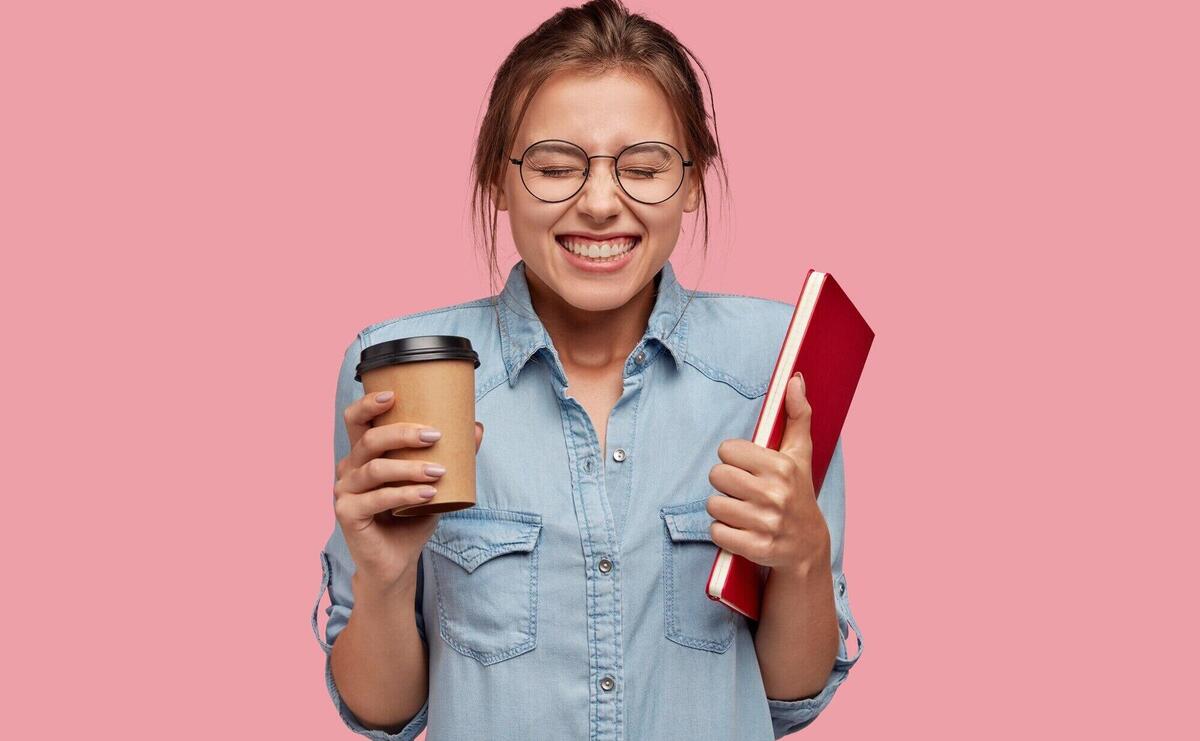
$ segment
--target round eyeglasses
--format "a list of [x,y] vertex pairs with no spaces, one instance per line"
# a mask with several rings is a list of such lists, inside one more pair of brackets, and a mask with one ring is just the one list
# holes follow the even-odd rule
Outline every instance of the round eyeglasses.
[[685,160],[679,150],[667,142],[649,141],[628,145],[616,155],[588,155],[580,146],[564,140],[551,139],[535,142],[527,147],[520,158],[509,158],[511,163],[519,166],[522,181],[531,195],[544,202],[555,203],[570,199],[580,192],[590,173],[590,160],[597,158],[614,158],[614,171],[619,186],[630,198],[643,204],[652,205],[668,200],[680,189],[684,178],[685,168],[693,165],[692,160]]

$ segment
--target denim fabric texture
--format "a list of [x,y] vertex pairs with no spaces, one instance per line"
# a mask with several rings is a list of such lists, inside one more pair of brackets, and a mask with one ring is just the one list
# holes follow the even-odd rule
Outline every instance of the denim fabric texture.
[[[472,739],[579,739],[613,741],[721,739],[767,741],[806,727],[826,706],[861,655],[862,637],[852,615],[842,560],[845,498],[842,446],[839,440],[817,501],[829,527],[836,608],[842,637],[838,658],[821,693],[805,700],[767,698],[753,641],[757,624],[705,595],[705,584],[715,553],[705,501],[715,492],[707,479],[722,439],[751,436],[794,305],[775,300],[683,288],[668,260],[657,277],[657,296],[643,336],[624,361],[622,393],[608,420],[604,451],[585,408],[566,391],[569,381],[549,336],[532,308],[523,261],[518,261],[500,294],[365,326],[347,348],[337,382],[334,418],[335,463],[350,451],[341,411],[364,392],[354,370],[363,347],[407,336],[437,334],[468,336],[482,363],[476,370],[476,417],[486,428],[477,459],[477,505],[442,515],[420,558],[414,620],[429,650],[429,696],[418,714],[396,734],[365,728],[342,701],[330,668],[329,653],[355,606],[350,582],[355,567],[337,522],[320,555],[321,583],[312,614],[312,630],[326,656],[324,680],[344,725],[372,739],[409,740],[425,729],[429,741]],[[324,636],[317,625],[324,593],[330,595]],[[848,627],[854,627],[857,645],[853,658],[847,652]]]

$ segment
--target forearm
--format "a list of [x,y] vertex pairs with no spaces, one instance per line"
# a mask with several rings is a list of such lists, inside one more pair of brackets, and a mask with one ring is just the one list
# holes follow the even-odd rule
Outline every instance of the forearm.
[[428,692],[428,657],[416,625],[414,606],[416,587],[415,566],[412,574],[393,589],[383,590],[360,583],[356,574],[352,581],[355,601],[349,620],[332,645],[331,667],[338,690],[344,702],[365,727],[393,732],[399,730],[416,715],[424,703]]
[[834,599],[831,567],[827,556],[798,566],[793,570],[771,569],[765,585],[759,621],[755,637],[755,645],[766,695],[769,699],[788,700],[805,699],[817,695],[825,685],[837,657],[840,635]]

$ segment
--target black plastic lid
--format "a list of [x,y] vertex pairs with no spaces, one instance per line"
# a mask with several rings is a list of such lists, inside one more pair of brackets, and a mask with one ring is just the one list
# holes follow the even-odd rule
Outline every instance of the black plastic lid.
[[361,382],[361,373],[383,366],[407,362],[454,359],[471,360],[477,369],[480,363],[477,353],[473,350],[469,339],[465,337],[445,335],[423,335],[392,340],[367,347],[361,351],[360,360],[356,367],[355,380]]

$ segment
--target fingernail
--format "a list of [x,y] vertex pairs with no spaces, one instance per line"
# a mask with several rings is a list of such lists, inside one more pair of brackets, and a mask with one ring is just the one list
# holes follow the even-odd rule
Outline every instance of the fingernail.
[[437,489],[430,487],[428,487],[418,492],[419,496],[426,499],[431,498],[435,496]]
[[441,476],[445,474],[446,470],[444,466],[433,464],[429,464],[424,467],[425,474],[431,476]]
[[382,403],[389,401],[394,395],[392,391],[387,391],[376,394],[375,399],[377,402]]
[[429,428],[421,430],[420,434],[420,439],[425,442],[434,442],[440,439],[442,433],[436,429]]

